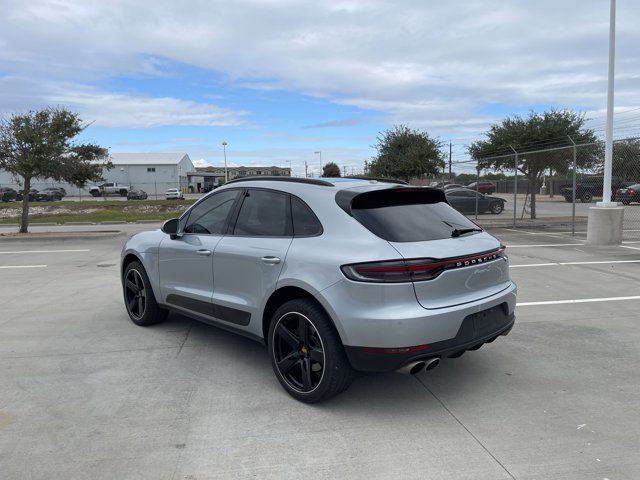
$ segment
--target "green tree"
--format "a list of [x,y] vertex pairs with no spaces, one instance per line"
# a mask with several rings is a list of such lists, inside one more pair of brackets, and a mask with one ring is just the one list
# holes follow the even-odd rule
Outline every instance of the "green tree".
[[[592,130],[584,128],[585,119],[584,114],[566,110],[552,110],[540,114],[532,111],[526,118],[518,116],[507,117],[500,123],[492,125],[485,134],[487,139],[474,142],[468,148],[469,155],[478,161],[478,166],[483,169],[492,169],[512,174],[515,166],[513,148],[518,152],[518,171],[526,177],[529,183],[531,198],[531,218],[536,219],[536,192],[540,186],[540,181],[544,172],[550,169],[554,172],[563,174],[567,172],[571,166],[572,150],[570,137],[577,144],[597,142],[597,138]],[[597,163],[601,149],[597,147],[590,149],[578,158],[578,165],[583,168],[589,168]],[[546,147],[564,147],[568,148],[538,152]]]
[[[640,139],[635,138],[633,139],[628,139],[615,141],[613,145],[613,154],[612,171],[614,176],[618,176],[627,181],[640,181]],[[598,169],[599,172],[603,172],[604,168],[603,162]]]
[[322,177],[330,177],[334,178],[342,176],[341,175],[340,169],[337,164],[333,162],[329,162],[323,166],[323,170]]
[[404,179],[408,181],[412,178],[427,175],[436,176],[443,167],[443,155],[441,149],[442,145],[439,140],[431,138],[428,133],[411,129],[404,125],[397,125],[392,128],[378,135],[376,146],[377,152],[369,167],[370,174],[374,176]]
[[29,217],[29,192],[32,180],[49,178],[70,183],[82,188],[88,180],[97,181],[102,179],[103,168],[113,168],[107,157],[109,151],[93,143],[82,144],[74,143],[73,139],[86,128],[82,123],[79,115],[64,108],[48,108],[37,111],[31,111],[25,114],[14,114],[10,118],[0,121],[0,168],[10,173],[22,184],[23,194],[20,233],[28,232]]

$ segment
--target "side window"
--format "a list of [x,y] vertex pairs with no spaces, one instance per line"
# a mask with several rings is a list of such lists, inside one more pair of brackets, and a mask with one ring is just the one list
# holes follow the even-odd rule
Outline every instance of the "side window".
[[188,217],[184,230],[185,233],[204,234],[223,234],[229,214],[240,191],[238,190],[226,190],[211,196],[193,208]]
[[291,236],[292,232],[289,202],[289,196],[285,194],[271,191],[249,189],[246,194],[235,225],[233,235],[256,236]]
[[296,197],[291,197],[291,207],[293,222],[293,230],[295,236],[314,236],[322,233],[322,226],[313,212],[303,201]]

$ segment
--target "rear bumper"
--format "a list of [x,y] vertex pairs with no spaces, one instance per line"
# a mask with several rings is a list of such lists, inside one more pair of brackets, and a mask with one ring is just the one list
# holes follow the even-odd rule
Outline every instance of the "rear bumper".
[[490,308],[467,316],[462,322],[455,337],[429,344],[427,348],[416,353],[401,354],[393,353],[372,353],[362,346],[344,346],[347,356],[353,368],[360,371],[383,372],[396,370],[407,364],[418,360],[436,357],[443,358],[460,356],[467,350],[480,348],[484,343],[491,342],[501,335],[507,335],[511,330],[515,322],[515,313],[511,311],[507,303],[503,303]]

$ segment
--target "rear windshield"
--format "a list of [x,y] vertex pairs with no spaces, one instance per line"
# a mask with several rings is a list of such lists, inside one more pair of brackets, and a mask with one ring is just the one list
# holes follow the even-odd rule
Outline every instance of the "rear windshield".
[[479,227],[450,206],[445,200],[443,192],[424,189],[404,188],[378,190],[361,194],[352,199],[351,212],[354,218],[374,234],[386,240],[394,242],[415,242],[451,238],[454,229],[478,228]]

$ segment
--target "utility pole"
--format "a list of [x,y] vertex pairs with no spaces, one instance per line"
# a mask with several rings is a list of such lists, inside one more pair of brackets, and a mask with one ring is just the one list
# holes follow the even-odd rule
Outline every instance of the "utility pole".
[[305,161],[305,178],[308,178],[308,164],[306,160]]
[[343,177],[346,177],[346,165],[343,165]]
[[452,179],[452,143],[450,139],[449,146],[449,180],[451,183]]

